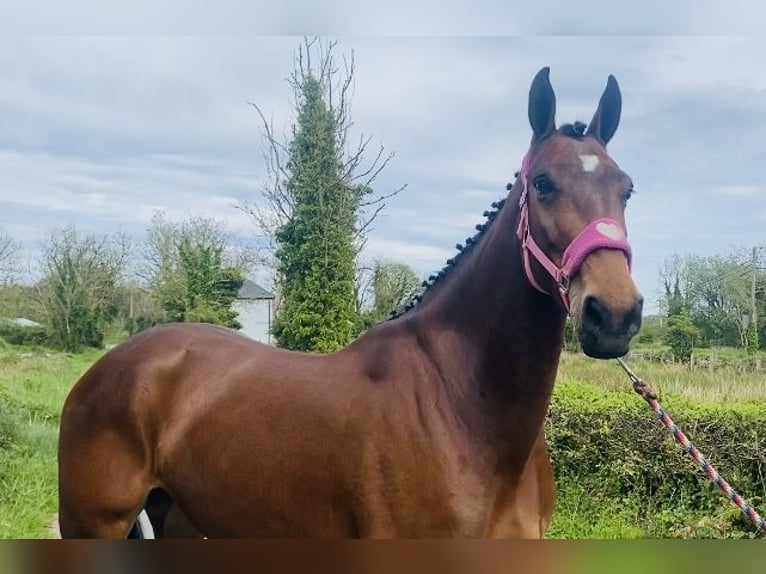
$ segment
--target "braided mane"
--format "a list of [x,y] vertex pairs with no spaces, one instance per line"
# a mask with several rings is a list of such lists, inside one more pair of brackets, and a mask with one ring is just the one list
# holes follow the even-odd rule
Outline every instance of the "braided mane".
[[[437,273],[430,275],[421,285],[421,291],[412,297],[408,303],[401,309],[391,311],[390,316],[388,320],[393,320],[403,315],[408,311],[418,305],[431,287],[443,280],[478,243],[489,228],[506,203],[505,198],[491,203],[491,210],[487,210],[483,214],[486,219],[485,223],[480,223],[475,226],[477,233],[472,237],[467,238],[464,245],[460,243],[456,244],[457,254],[447,260],[443,268]],[[513,187],[513,183],[508,183],[505,189],[509,190]],[[514,175],[518,178],[518,172]]]

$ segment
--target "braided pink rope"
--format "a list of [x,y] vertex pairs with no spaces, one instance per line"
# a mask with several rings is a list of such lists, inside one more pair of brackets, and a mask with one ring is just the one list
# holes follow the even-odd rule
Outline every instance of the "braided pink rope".
[[712,480],[745,515],[762,531],[766,533],[766,521],[753,506],[746,502],[738,492],[725,480],[686,436],[683,432],[674,422],[659,403],[656,395],[651,388],[638,377],[626,364],[621,358],[616,359],[633,384],[634,391],[640,395],[650,406],[673,437],[699,465],[706,476]]

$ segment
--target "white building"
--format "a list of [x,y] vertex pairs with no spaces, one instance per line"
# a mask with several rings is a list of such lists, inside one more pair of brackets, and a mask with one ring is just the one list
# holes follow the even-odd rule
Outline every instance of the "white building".
[[237,299],[232,306],[238,314],[237,320],[242,324],[240,332],[258,341],[268,344],[272,344],[271,328],[273,323],[273,307],[274,295],[254,282],[246,279],[244,284],[240,290]]

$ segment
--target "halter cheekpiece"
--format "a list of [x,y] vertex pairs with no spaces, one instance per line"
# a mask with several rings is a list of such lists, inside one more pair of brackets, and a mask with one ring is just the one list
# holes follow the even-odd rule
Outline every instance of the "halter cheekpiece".
[[528,179],[531,160],[529,151],[523,159],[520,175],[523,187],[519,203],[520,213],[517,235],[522,243],[522,256],[526,275],[531,285],[540,292],[547,294],[550,293],[541,287],[535,278],[531,268],[530,253],[554,280],[558,287],[559,294],[568,314],[570,312],[569,289],[571,280],[577,273],[588,255],[599,249],[614,249],[622,251],[626,256],[628,268],[631,268],[632,253],[626,232],[620,223],[610,218],[600,218],[590,222],[572,241],[563,253],[561,268],[554,264],[539,246],[532,236],[529,221],[528,192]]

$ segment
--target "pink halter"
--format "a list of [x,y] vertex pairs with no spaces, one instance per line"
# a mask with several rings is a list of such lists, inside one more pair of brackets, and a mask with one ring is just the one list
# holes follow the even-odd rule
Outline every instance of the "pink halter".
[[589,254],[600,249],[614,249],[624,251],[630,270],[632,256],[626,233],[620,223],[610,218],[600,218],[589,223],[574,239],[564,251],[561,267],[556,266],[542,250],[532,237],[529,223],[528,192],[527,187],[530,164],[530,155],[528,151],[523,160],[520,175],[523,187],[520,199],[520,217],[516,235],[522,240],[522,253],[525,271],[530,284],[540,292],[548,294],[534,278],[529,257],[530,253],[547,272],[552,276],[559,288],[559,293],[567,313],[570,312],[569,289],[570,281],[577,273]]

